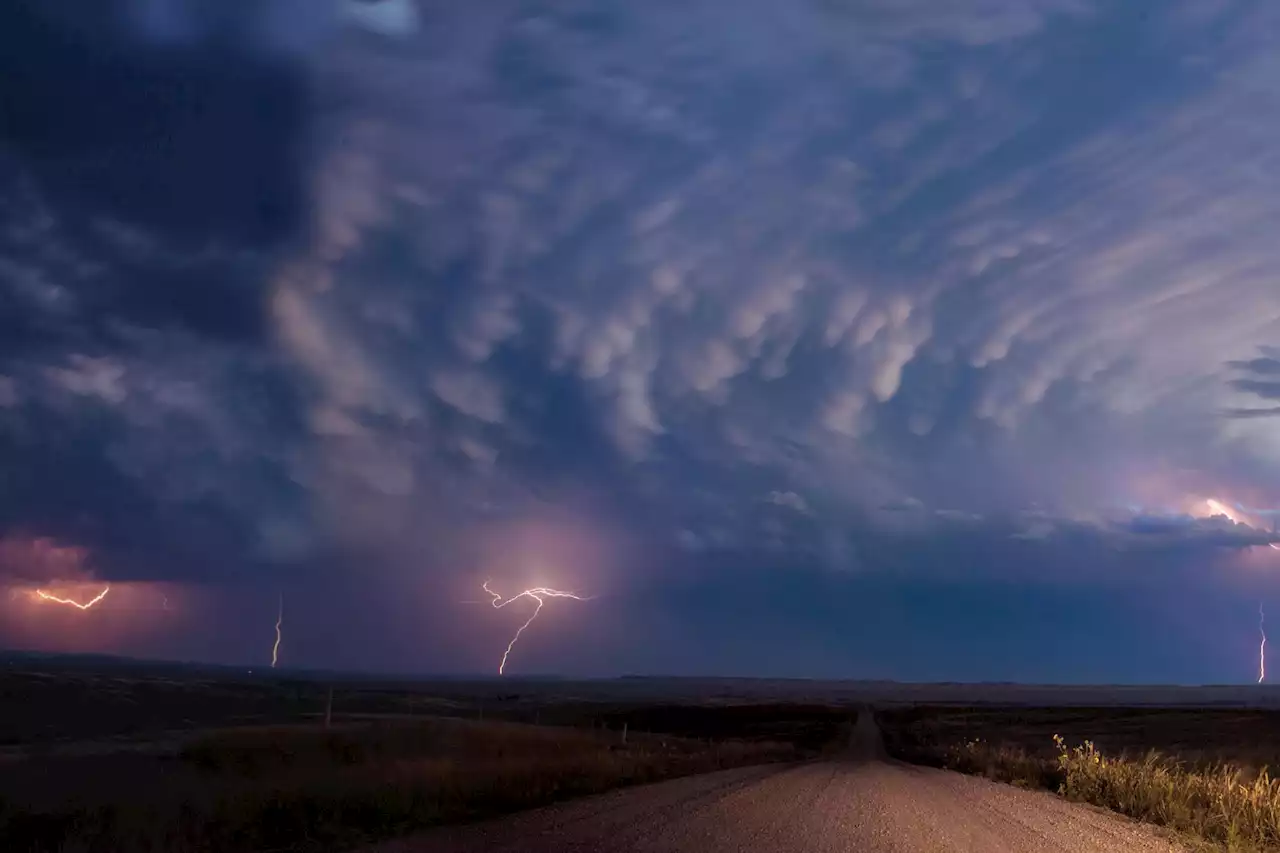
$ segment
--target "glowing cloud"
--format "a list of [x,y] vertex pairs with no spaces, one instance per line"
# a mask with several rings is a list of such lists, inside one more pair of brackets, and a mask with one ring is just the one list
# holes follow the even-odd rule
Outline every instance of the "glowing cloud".
[[82,611],[86,611],[98,604],[105,598],[110,590],[110,585],[108,585],[92,599],[84,603],[78,602],[72,599],[56,596],[41,589],[36,589],[33,594],[41,600],[76,608]]
[[500,594],[490,589],[487,579],[482,586],[485,591],[492,597],[492,607],[497,608],[502,608],[513,602],[526,597],[536,600],[537,604],[532,614],[518,629],[506,648],[502,656],[499,667],[499,675],[504,674],[506,662],[515,644],[523,632],[536,618],[544,603],[545,598],[569,598],[580,601],[585,601],[590,599],[570,592],[541,587],[527,589],[510,598],[504,600]]
[[1211,515],[1220,515],[1224,516],[1234,523],[1239,524],[1245,523],[1238,514],[1234,512],[1231,508],[1219,501],[1213,498],[1207,498],[1205,503],[1209,510]]
[[[1236,524],[1240,524],[1248,526],[1254,526],[1239,512],[1233,509],[1224,503],[1214,498],[1208,498],[1203,502],[1209,511],[1208,516],[1221,515]],[[1273,542],[1268,544],[1271,549],[1280,550],[1280,543]]]

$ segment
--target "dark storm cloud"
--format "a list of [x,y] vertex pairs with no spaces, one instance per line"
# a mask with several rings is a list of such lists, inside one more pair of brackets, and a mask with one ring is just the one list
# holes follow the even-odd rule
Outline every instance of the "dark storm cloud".
[[178,0],[14,0],[0,9],[0,251],[6,263],[0,270],[0,352],[48,341],[54,347],[77,343],[76,336],[110,340],[103,327],[119,322],[151,327],[175,324],[205,334],[257,342],[266,338],[265,284],[275,251],[306,236],[310,221],[315,105],[308,51],[320,45],[331,26],[332,2],[302,8],[293,0],[255,4]]
[[[103,80],[122,99],[80,116],[48,117],[23,89],[24,136],[6,145],[0,256],[0,414],[18,488],[0,499],[5,522],[97,551],[119,577],[262,575],[282,566],[399,609],[407,664],[436,666],[458,643],[484,640],[473,613],[440,602],[466,599],[486,571],[648,597],[640,624],[667,624],[672,636],[733,635],[733,606],[710,607],[715,623],[694,629],[700,602],[768,587],[797,612],[821,612],[823,649],[849,620],[819,600],[827,583],[863,584],[947,619],[944,588],[1004,619],[1026,600],[1048,613],[1050,590],[1083,601],[1082,585],[1221,585],[1233,562],[1267,556],[1268,533],[1210,516],[1207,500],[1273,507],[1280,452],[1269,417],[1277,372],[1276,219],[1272,50],[1280,15],[1259,5],[1175,3],[1152,14],[1081,0],[903,4],[696,0],[678,5],[403,2],[346,10],[347,21],[398,40],[301,26],[310,6],[279,0],[250,20],[211,0],[139,2],[95,10],[104,37],[65,61],[78,74],[105,51],[131,58]],[[61,184],[35,140],[74,129],[86,136],[60,149],[72,162],[105,145],[165,140],[149,176],[140,153],[115,174],[84,158],[79,186]],[[211,131],[167,100],[141,130],[112,124],[182,74]],[[23,21],[35,40],[49,26],[88,38],[69,1]],[[414,605],[429,599],[432,626],[414,634]],[[224,77],[207,61],[230,52],[244,61]],[[261,110],[273,113],[240,138],[225,135]],[[604,609],[583,624],[634,624]],[[814,621],[790,614],[775,621],[795,631]],[[656,642],[653,668],[679,655]],[[165,86],[124,86],[124,74]]]
[[267,361],[182,336],[138,332],[128,348],[91,356],[75,354],[6,376],[15,389],[9,406],[0,408],[0,439],[5,453],[0,528],[86,549],[100,578],[214,580],[251,573],[268,564],[287,564],[309,548],[311,533],[294,542],[279,541],[282,531],[306,519],[298,484],[290,478],[291,448],[300,436],[293,391]]
[[[60,213],[113,218],[187,245],[214,242],[268,244],[299,232],[305,218],[310,110],[305,68],[286,56],[248,49],[245,22],[226,12],[196,22],[191,39],[153,39],[130,11],[136,0],[68,3],[63,0],[17,0],[5,4],[0,23],[0,98],[4,144],[13,148]],[[160,7],[210,9],[209,4],[171,2],[145,4]],[[255,17],[251,5],[231,3],[241,19]]]
[[1274,357],[1260,357],[1245,361],[1233,361],[1230,366],[1252,373],[1262,375],[1280,375],[1280,358]]
[[1227,411],[1227,416],[1235,418],[1257,418],[1270,417],[1280,415],[1280,407],[1272,408],[1232,409]]
[[[917,493],[966,523],[1048,498],[1064,512],[1123,502],[1150,488],[1168,505],[1238,484],[1237,459],[1267,453],[1249,431],[1218,436],[1227,362],[1256,345],[1267,314],[1266,239],[1258,229],[1235,228],[1235,243],[1216,238],[1244,215],[1224,200],[1210,221],[1183,198],[1163,197],[1164,175],[1214,155],[1183,191],[1187,198],[1251,201],[1226,164],[1264,157],[1265,135],[1227,133],[1219,116],[1237,111],[1239,94],[1184,59],[1268,26],[1233,12],[1195,21],[1175,11],[1156,26],[1082,2],[960,7],[927,23],[883,8],[869,33],[851,6],[846,29],[808,3],[784,4],[726,22],[716,2],[689,11],[714,22],[694,44],[675,50],[665,15],[608,7],[586,25],[572,14],[472,16],[431,3],[420,53],[348,53],[344,69],[395,112],[366,109],[362,137],[325,169],[339,264],[320,264],[311,289],[290,281],[276,313],[283,337],[326,401],[312,413],[334,431],[377,414],[386,431],[333,445],[333,453],[373,475],[389,465],[376,436],[410,422],[432,445],[396,453],[394,468],[427,471],[442,450],[476,491],[559,476],[650,501],[645,515],[697,550],[754,529],[774,544],[817,537],[828,554],[853,554],[844,520]],[[1077,98],[1078,81],[1044,56],[1077,55],[1087,48],[1105,109]],[[1157,461],[1208,448],[1194,484],[1164,485]],[[794,494],[809,511],[764,519],[771,494]],[[920,45],[937,39],[947,50],[925,56]],[[1008,61],[1018,73],[992,74],[993,63]],[[1141,56],[1117,49],[1136,40]]]
[[[1260,399],[1264,404],[1280,401],[1280,356],[1276,348],[1264,346],[1257,357],[1246,360],[1238,360],[1228,363],[1234,375],[1229,384],[1233,388]],[[1240,419],[1265,418],[1280,414],[1280,407],[1263,405],[1248,407],[1233,408],[1226,411],[1227,417]]]
[[179,327],[204,335],[256,345],[266,337],[269,328],[263,303],[264,260],[250,253],[220,250],[189,252],[171,247],[158,237],[115,222],[79,218],[83,210],[61,208],[22,177],[9,172],[10,181],[0,178],[6,192],[0,204],[0,248],[5,262],[0,269],[0,358],[32,355],[79,346],[117,345],[120,326]]
[[1234,388],[1251,393],[1268,400],[1280,399],[1280,381],[1272,381],[1245,379],[1235,379],[1231,383]]
[[698,562],[763,566],[793,572],[802,567],[821,567],[837,575],[918,582],[933,579],[960,581],[998,580],[1025,584],[1072,585],[1125,584],[1140,576],[1149,580],[1168,572],[1167,582],[1179,582],[1211,565],[1228,564],[1242,554],[1280,540],[1278,533],[1218,518],[1116,512],[1110,515],[1070,516],[1039,511],[982,514],[951,508],[929,507],[916,499],[906,499],[864,516],[811,515],[801,520],[780,511],[697,519],[681,544]]
[[[1235,370],[1235,378],[1230,380],[1231,387],[1261,399],[1265,404],[1280,401],[1280,357],[1275,356],[1276,348],[1264,347],[1260,356],[1248,360],[1231,362],[1229,366]],[[1275,407],[1234,408],[1228,412],[1229,416],[1239,418],[1265,417],[1273,414],[1280,410]]]
[[17,0],[0,8],[0,443],[5,471],[0,497],[0,523],[8,532],[85,549],[96,573],[111,579],[159,578],[209,580],[243,575],[295,559],[313,540],[289,454],[302,454],[298,403],[306,395],[271,351],[267,286],[282,254],[308,236],[315,107],[310,56],[332,30],[334,4],[216,3],[205,0]]

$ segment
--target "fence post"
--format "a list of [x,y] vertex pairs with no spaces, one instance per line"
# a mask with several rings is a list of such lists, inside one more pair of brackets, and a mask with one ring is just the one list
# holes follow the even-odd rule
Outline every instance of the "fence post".
[[628,723],[624,721],[621,736],[621,741],[624,746],[627,742],[628,727]]

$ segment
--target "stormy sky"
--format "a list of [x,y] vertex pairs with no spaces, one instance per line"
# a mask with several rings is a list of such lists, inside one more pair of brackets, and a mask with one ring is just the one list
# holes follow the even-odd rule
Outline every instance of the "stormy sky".
[[[1280,296],[1280,6],[1239,0],[1122,4],[1067,0],[690,0],[649,2],[189,0],[9,0],[0,14],[0,582],[0,646],[265,664],[284,597],[282,664],[423,673],[491,672],[533,603],[491,608],[482,582],[507,595],[538,585],[578,591],[590,601],[550,600],[513,653],[509,673],[638,673],[1098,682],[1242,682],[1256,679],[1259,605],[1280,606]],[[109,584],[110,594],[88,611],[40,598],[36,590],[83,603]]]

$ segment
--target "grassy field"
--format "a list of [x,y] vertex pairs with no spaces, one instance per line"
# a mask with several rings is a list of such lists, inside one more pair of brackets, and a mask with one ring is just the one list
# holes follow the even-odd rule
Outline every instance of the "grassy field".
[[[614,787],[733,766],[809,758],[847,743],[854,712],[850,705],[813,698],[791,701],[705,699],[679,702],[634,694],[636,684],[588,685],[553,681],[333,682],[332,728],[321,725],[331,684],[284,675],[168,667],[15,665],[0,671],[0,851],[334,851],[437,824],[476,819]],[[1235,851],[1280,850],[1280,788],[1266,768],[1280,767],[1280,712],[1236,709],[915,705],[881,706],[876,714],[891,754],[910,761],[957,769],[1098,804]]]
[[619,733],[452,719],[346,724],[328,731],[318,727],[262,727],[197,736],[171,756],[125,752],[70,758],[11,761],[0,774],[4,803],[0,816],[0,837],[5,851],[232,851],[335,850],[441,823],[480,818],[631,784],[755,763],[794,759],[799,755],[791,745],[738,742],[706,742],[651,734],[630,736],[624,744]]
[[1092,708],[970,708],[926,707],[883,709],[876,714],[891,754],[901,759],[979,775],[1025,787],[1052,789],[1074,800],[1095,804],[1174,830],[1190,838],[1235,851],[1280,851],[1280,781],[1271,777],[1271,768],[1280,768],[1280,714],[1274,711]]
[[329,687],[324,684],[147,674],[8,672],[0,676],[0,851],[333,851],[443,823],[477,819],[621,786],[745,765],[808,758],[847,738],[850,710],[820,706],[771,705],[712,707],[605,703],[491,692],[468,698],[460,689],[445,697],[417,688],[342,684],[334,690],[333,724],[327,729],[319,722]]

